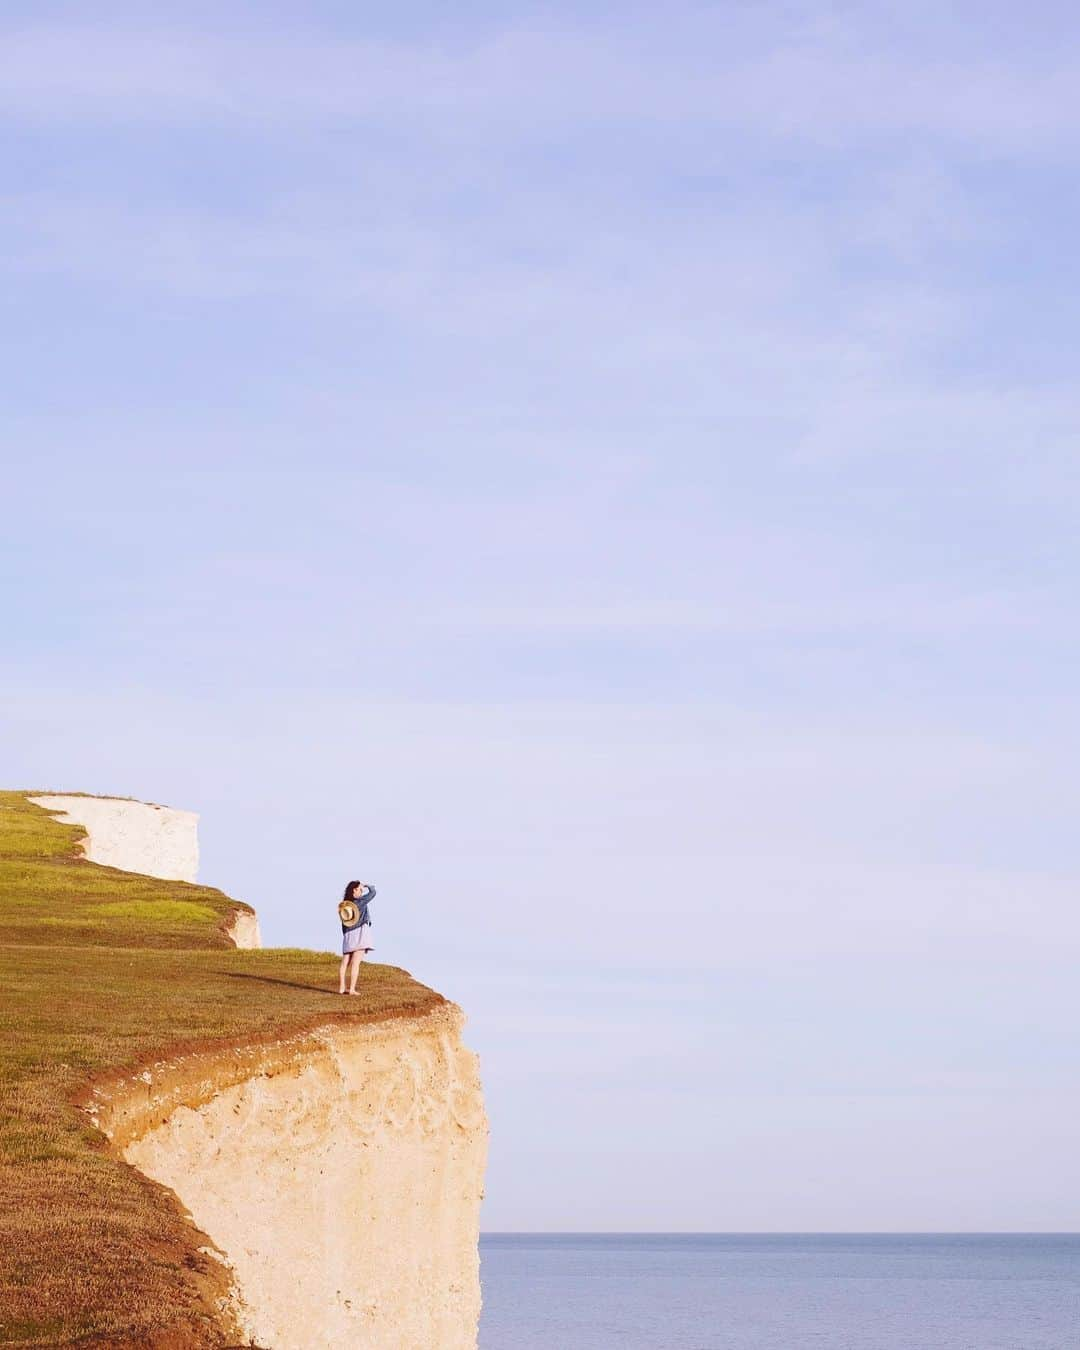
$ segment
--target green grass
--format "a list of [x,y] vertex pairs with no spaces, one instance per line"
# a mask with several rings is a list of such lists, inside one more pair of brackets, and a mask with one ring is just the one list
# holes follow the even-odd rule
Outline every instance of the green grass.
[[[218,891],[186,883],[160,881],[90,864],[76,854],[81,828],[58,824],[18,792],[0,795],[0,1345],[220,1346],[227,1343],[213,1315],[213,1301],[222,1288],[220,1267],[197,1250],[206,1239],[192,1227],[172,1194],[121,1162],[72,1102],[96,1077],[152,1059],[183,1045],[239,1042],[337,1020],[368,1020],[424,1011],[442,1000],[401,970],[372,963],[364,968],[359,999],[338,998],[336,956],[297,950],[237,951],[223,933],[238,905]],[[327,902],[327,936],[336,932],[335,896]]]

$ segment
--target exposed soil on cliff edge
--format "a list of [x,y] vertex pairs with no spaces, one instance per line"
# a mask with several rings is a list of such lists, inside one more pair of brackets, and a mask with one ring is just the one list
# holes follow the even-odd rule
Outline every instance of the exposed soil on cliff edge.
[[243,1342],[226,1309],[229,1273],[171,1193],[124,1162],[83,1110],[96,1085],[116,1081],[186,1052],[269,1045],[329,1023],[353,1024],[427,1013],[445,1001],[401,970],[373,963],[365,968],[358,999],[338,999],[336,957],[298,950],[235,950],[224,931],[238,904],[214,889],[98,867],[78,855],[79,828],[59,824],[21,793],[0,792],[0,1261],[0,1346],[145,1347],[149,1350],[235,1346]]

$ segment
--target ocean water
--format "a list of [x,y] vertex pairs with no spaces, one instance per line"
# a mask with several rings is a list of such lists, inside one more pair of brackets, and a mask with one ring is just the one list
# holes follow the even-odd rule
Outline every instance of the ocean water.
[[873,1350],[1080,1350],[1080,1235],[485,1235],[480,1242],[484,1305],[480,1350]]

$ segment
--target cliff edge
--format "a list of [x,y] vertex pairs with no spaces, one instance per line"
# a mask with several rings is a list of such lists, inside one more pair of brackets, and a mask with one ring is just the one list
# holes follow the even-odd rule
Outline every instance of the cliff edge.
[[147,1075],[95,1092],[91,1110],[131,1164],[175,1192],[198,1226],[213,1239],[230,1271],[229,1311],[247,1341],[276,1350],[309,1350],[313,1347],[367,1346],[398,1350],[466,1350],[475,1347],[480,1306],[478,1227],[486,1144],[486,1123],[475,1057],[460,1044],[461,1011],[447,1003],[420,1017],[357,1027],[325,1026],[241,1056],[206,1053],[156,1065]]
[[475,1057],[461,1043],[462,1012],[397,968],[366,964],[357,999],[337,996],[335,956],[291,950],[237,950],[228,932],[250,909],[209,888],[92,863],[79,825],[59,822],[23,793],[0,792],[0,983],[6,1036],[0,1041],[0,1194],[0,1346],[225,1347],[256,1344],[270,1350],[356,1345],[397,1350],[451,1350],[475,1346],[479,1308],[478,1221],[487,1131]]

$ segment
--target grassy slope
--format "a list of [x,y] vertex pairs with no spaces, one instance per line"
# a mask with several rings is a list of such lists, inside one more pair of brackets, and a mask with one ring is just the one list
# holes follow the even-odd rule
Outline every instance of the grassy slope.
[[[218,1265],[196,1251],[202,1239],[169,1193],[117,1159],[70,1100],[96,1076],[148,1060],[181,1043],[236,1041],[336,1020],[361,1020],[425,1010],[442,1000],[401,970],[373,964],[364,969],[361,998],[341,999],[336,992],[337,957],[298,950],[236,951],[222,930],[235,904],[220,892],[186,883],[161,881],[90,864],[76,854],[81,828],[58,824],[19,793],[0,793],[0,1346],[89,1344],[174,1347],[222,1344],[207,1314],[222,1283]],[[328,904],[328,937],[337,918]]]

